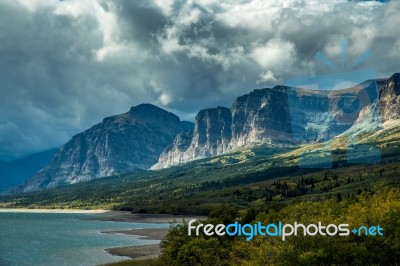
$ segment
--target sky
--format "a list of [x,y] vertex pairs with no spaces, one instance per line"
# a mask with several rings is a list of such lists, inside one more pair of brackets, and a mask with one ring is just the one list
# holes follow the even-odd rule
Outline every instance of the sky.
[[[400,1],[300,0],[277,0],[273,1],[255,0],[230,1],[204,0],[183,1],[177,0],[130,1],[126,0],[1,0],[0,8],[0,160],[7,160],[62,145],[74,135],[102,121],[104,117],[126,112],[132,106],[142,103],[151,103],[175,113],[183,119],[192,121],[199,110],[220,105],[230,107],[235,98],[258,88],[271,87],[298,77],[313,77],[330,73],[367,69],[374,69],[377,77],[386,77],[400,70]],[[329,59],[337,68],[333,68],[316,58],[317,53]],[[355,67],[351,64],[367,53],[371,55]],[[344,40],[347,44],[345,61],[341,61]]]

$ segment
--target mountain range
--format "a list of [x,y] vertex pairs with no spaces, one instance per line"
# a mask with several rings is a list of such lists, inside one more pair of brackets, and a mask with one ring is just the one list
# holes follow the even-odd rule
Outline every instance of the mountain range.
[[193,123],[182,121],[176,115],[150,104],[143,104],[133,107],[127,113],[106,118],[102,122],[75,136],[57,151],[50,163],[25,183],[8,192],[33,191],[90,180],[107,176],[148,169],[155,170],[165,168],[199,159],[220,155],[259,143],[267,144],[274,147],[294,148],[300,145],[326,143],[337,137],[345,136],[355,138],[363,132],[398,126],[400,117],[400,74],[395,74],[387,79],[369,80],[351,88],[342,90],[322,91],[282,86],[254,90],[250,93],[237,98],[230,108],[222,107],[210,108],[199,111]]
[[191,137],[184,135],[177,135],[173,145],[169,146],[161,155],[158,163],[154,165],[151,169],[159,169],[198,159],[222,154],[240,147],[259,142],[264,142],[286,145],[320,142],[326,141],[344,132],[353,126],[363,108],[370,105],[378,99],[379,90],[387,83],[385,79],[367,81],[355,87],[343,90],[325,91],[308,90],[282,86],[257,90],[240,97],[235,101],[230,109],[221,107],[207,109],[200,111],[196,117],[194,131]]
[[178,133],[191,131],[193,126],[191,122],[180,121],[179,117],[153,105],[147,104],[142,104],[131,108],[127,113],[104,118],[102,122],[75,136],[58,150],[48,165],[42,169],[32,178],[23,184],[9,191],[32,191],[85,181],[106,176],[149,168],[157,162],[159,155],[173,140]]

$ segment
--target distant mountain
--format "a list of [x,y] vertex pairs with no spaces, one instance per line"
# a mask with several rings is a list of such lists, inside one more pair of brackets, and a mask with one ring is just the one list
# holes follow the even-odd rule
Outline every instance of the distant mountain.
[[131,108],[129,112],[106,118],[102,122],[83,132],[76,135],[55,154],[49,165],[38,172],[34,177],[12,191],[32,191],[90,180],[101,177],[143,169],[147,169],[156,163],[162,151],[172,143],[177,134],[192,130],[193,123],[180,121],[179,117],[162,109],[150,104],[142,104]]
[[28,179],[32,177],[41,169],[46,166],[57,151],[57,149],[52,149],[40,152],[31,155],[24,158],[15,160],[10,162],[6,162],[0,161],[0,193],[8,189],[24,182]]
[[[371,115],[373,105],[377,107],[376,114],[382,114],[382,122],[400,118],[400,87],[399,80],[400,74],[394,74],[391,78],[387,79],[368,80],[354,87],[341,90],[324,91],[308,90],[283,86],[255,90],[250,93],[237,98],[230,109],[222,107],[201,110],[196,117],[194,131],[183,135],[178,135],[173,144],[165,149],[152,169],[160,169],[202,158],[219,155],[247,145],[261,142],[289,146],[293,144],[312,143],[320,143],[331,139],[349,130],[360,132],[366,129],[365,125],[353,128],[355,124],[365,120],[362,116]],[[368,128],[377,129],[380,125],[381,119],[375,118],[376,124],[369,124]]]
[[317,144],[340,138],[354,138],[354,143],[360,140],[359,136],[364,132],[376,131],[388,126],[397,128],[400,124],[400,74],[395,74],[387,79],[369,80],[351,88],[341,90],[321,91],[281,86],[256,90],[237,98],[230,108],[222,107],[203,109],[196,115],[195,124],[181,121],[177,116],[153,105],[145,104],[134,107],[127,113],[106,118],[102,122],[75,136],[56,153],[48,166],[44,168],[33,178],[12,191],[32,191],[90,180],[120,173],[124,173],[142,169],[159,169],[200,159],[224,154],[250,145],[262,143],[273,148],[295,149],[300,144]]

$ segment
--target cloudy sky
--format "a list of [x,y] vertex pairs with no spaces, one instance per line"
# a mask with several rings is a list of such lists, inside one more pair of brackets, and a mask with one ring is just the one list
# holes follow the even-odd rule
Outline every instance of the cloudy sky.
[[[183,1],[175,0],[136,1],[120,0],[0,0],[0,159],[9,159],[53,147],[59,147],[75,134],[101,121],[104,117],[128,111],[131,106],[145,102],[152,103],[176,113],[185,119],[192,120],[199,109],[221,105],[229,107],[235,98],[254,89],[284,83],[289,79],[301,76],[316,76],[336,71],[349,71],[351,63],[368,50],[373,54],[364,62],[358,65],[356,69],[373,68],[380,78],[400,71],[400,1],[296,0],[277,0],[273,1],[255,0],[230,1],[206,0]],[[314,57],[319,52],[341,67],[334,69],[323,64]],[[341,45],[345,39],[348,44],[346,62],[341,63]]]

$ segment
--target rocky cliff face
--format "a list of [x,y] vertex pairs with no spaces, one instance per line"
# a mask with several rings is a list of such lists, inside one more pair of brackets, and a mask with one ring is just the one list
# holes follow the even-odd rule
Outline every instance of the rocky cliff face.
[[385,123],[389,122],[392,120],[396,120],[400,119],[400,73],[396,73],[389,78],[386,83],[380,91],[379,99],[380,109],[381,107],[382,122]]
[[230,148],[235,148],[261,140],[272,139],[286,139],[290,138],[291,128],[291,124],[289,108],[288,96],[290,88],[281,86],[278,86],[271,89],[265,89],[255,90],[249,94],[239,97],[233,104],[231,109],[232,115],[232,141],[230,144]]
[[362,109],[359,113],[358,117],[351,129],[345,132],[354,138],[357,139],[359,135],[368,132],[375,132],[379,130],[389,129],[393,127],[397,127],[400,123],[400,74],[396,73],[387,79],[380,79],[376,80],[378,91],[378,96],[376,100]]
[[152,169],[158,169],[198,159],[219,155],[228,151],[232,135],[232,115],[230,109],[223,107],[216,107],[218,108],[213,108],[201,110],[197,115],[195,119],[195,126],[193,132],[180,134],[175,138],[173,145],[169,146],[161,155],[158,163],[153,166]]
[[[378,90],[386,84],[386,80],[369,80],[355,87],[343,90],[327,91],[317,91],[281,86],[257,90],[237,98],[230,109],[220,107],[213,109],[207,109],[200,111],[196,118],[194,132],[190,140],[190,135],[178,136],[175,140],[174,144],[167,148],[161,155],[158,163],[154,165],[151,169],[159,169],[201,158],[219,155],[239,147],[259,142],[280,143],[288,142],[305,143],[326,141],[348,130],[359,117],[360,111],[369,106],[378,99]],[[395,90],[387,89],[390,100]]]
[[176,135],[192,129],[192,123],[183,122],[175,115],[150,104],[143,104],[132,108],[126,113],[106,118],[100,123],[81,133],[76,135],[57,152],[48,166],[42,170],[19,189],[25,191],[31,191],[89,180],[96,178],[142,169],[147,169],[158,161],[159,156],[164,149],[173,142]]

